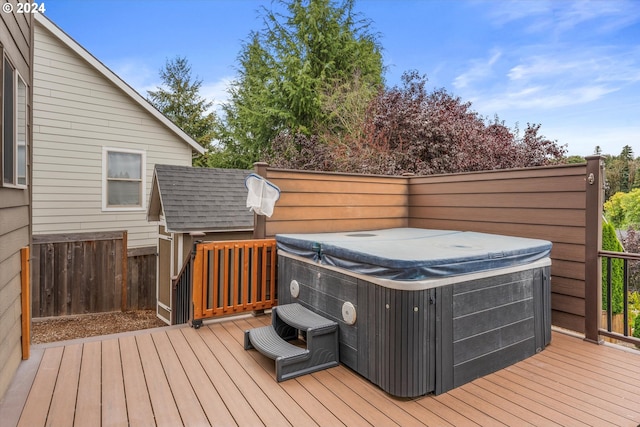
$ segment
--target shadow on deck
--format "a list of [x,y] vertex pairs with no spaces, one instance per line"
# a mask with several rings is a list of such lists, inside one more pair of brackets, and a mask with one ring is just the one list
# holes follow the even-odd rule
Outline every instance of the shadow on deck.
[[439,426],[553,425],[639,426],[640,419],[640,352],[606,345],[598,346],[554,330],[551,344],[544,351],[510,367],[481,378],[438,396],[430,395],[414,399],[398,399],[390,396],[346,367],[340,366],[279,383],[275,381],[274,362],[253,350],[243,350],[243,330],[270,323],[270,316],[253,317],[248,316],[209,323],[197,330],[187,327],[172,327],[33,347],[31,359],[23,363],[0,406],[3,426],[195,425],[286,426],[434,425]]

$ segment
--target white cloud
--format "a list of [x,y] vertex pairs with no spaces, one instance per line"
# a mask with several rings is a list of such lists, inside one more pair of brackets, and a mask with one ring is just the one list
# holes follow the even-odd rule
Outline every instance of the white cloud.
[[567,144],[569,155],[580,155],[584,156],[593,154],[596,146],[600,146],[604,154],[619,155],[625,145],[629,145],[633,147],[640,139],[640,126],[631,126],[627,127],[613,126],[608,126],[604,123],[594,123],[591,125],[582,125],[569,127],[563,124],[556,126],[553,125],[549,126],[543,125],[541,130],[544,135],[556,140],[562,145]]
[[147,91],[151,90],[155,90],[162,84],[157,70],[154,69],[140,59],[123,59],[118,61],[110,68],[115,73],[123,80],[145,98],[147,97]]
[[498,50],[495,49],[490,52],[490,58],[483,60],[473,60],[470,68],[465,72],[456,77],[453,82],[454,87],[460,89],[469,86],[470,84],[491,76],[493,67],[503,54]]
[[631,90],[640,82],[640,52],[638,48],[600,47],[584,49],[579,46],[560,52],[553,49],[545,51],[540,46],[523,47],[516,52],[507,52],[501,55],[500,62],[505,70],[503,74],[486,72],[474,62],[468,71],[455,78],[454,84],[462,97],[468,99],[485,111],[502,112],[512,109],[552,109],[587,104],[600,101],[609,94]]
[[559,61],[555,55],[543,56],[531,57],[525,62],[512,67],[507,74],[510,80],[515,81],[521,80],[528,81],[539,78],[546,78],[550,76],[566,75],[567,72],[585,69],[586,64],[581,61],[575,62],[565,61]]
[[616,90],[601,86],[593,85],[585,85],[583,86],[560,90],[551,86],[536,86],[524,88],[515,92],[507,91],[500,93],[483,92],[481,96],[475,98],[474,103],[476,107],[486,111],[494,111],[498,112],[516,109],[540,109],[544,110],[553,109],[584,104],[595,101]]
[[522,24],[523,30],[529,33],[552,33],[557,35],[570,31],[583,24],[588,24],[590,31],[603,33],[617,30],[632,25],[640,19],[640,3],[633,0],[586,0],[570,1],[515,0],[498,2],[492,1],[482,3],[483,6],[488,6],[490,20],[496,26],[500,27],[518,21]]
[[228,98],[228,94],[227,90],[233,79],[232,77],[224,77],[213,83],[207,84],[203,84],[200,89],[200,95],[207,100],[214,103],[212,112],[220,110],[221,105],[225,103]]

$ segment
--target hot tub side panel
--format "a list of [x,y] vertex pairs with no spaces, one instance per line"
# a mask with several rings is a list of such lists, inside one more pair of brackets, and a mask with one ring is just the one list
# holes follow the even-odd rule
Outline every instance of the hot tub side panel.
[[[439,394],[529,357],[549,345],[551,332],[550,285],[549,266],[492,276],[423,290],[408,291],[388,288],[345,274],[328,269],[320,265],[279,255],[278,304],[296,302],[339,323],[340,361],[389,393],[401,397],[414,397],[433,392]],[[344,302],[350,302],[355,308],[357,318],[355,324],[347,324],[341,315]],[[290,287],[291,280],[296,280],[299,291],[297,298],[292,297]]]
[[359,279],[359,293],[360,301],[366,300],[366,306],[358,309],[366,317],[361,324],[357,351],[359,357],[358,372],[390,394],[401,397],[414,397],[433,392],[435,388],[435,332],[436,328],[435,315],[435,291],[431,289],[416,291],[405,291],[386,288]]
[[[303,262],[286,257],[278,256],[278,304],[282,305],[296,302],[321,315],[339,323],[339,349],[340,361],[353,369],[357,370],[358,360],[357,350],[358,346],[358,332],[364,322],[357,322],[353,325],[349,325],[342,319],[342,305],[348,301],[354,305],[358,314],[358,288],[357,279],[350,276],[330,271],[314,264]],[[293,279],[297,283],[299,291],[297,298],[293,298],[290,286]]]
[[[435,290],[407,291],[390,289],[310,263],[279,256],[278,298],[280,304],[295,302],[339,323],[340,361],[389,393],[400,397],[415,397],[434,391],[435,383]],[[346,302],[353,304],[356,310],[356,322],[351,325],[345,322],[342,315],[342,306]],[[291,280],[296,280],[299,293],[297,298],[292,297],[290,287]]]
[[550,343],[550,290],[549,267],[544,267],[441,287],[437,291],[439,320],[437,340],[436,393],[441,393],[485,375],[507,367],[539,352]]

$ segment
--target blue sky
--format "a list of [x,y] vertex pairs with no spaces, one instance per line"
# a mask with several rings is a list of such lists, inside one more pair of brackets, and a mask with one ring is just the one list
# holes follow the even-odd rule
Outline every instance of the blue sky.
[[[640,156],[640,0],[569,1],[439,0],[356,0],[356,10],[372,22],[371,30],[378,34],[388,72],[385,77],[388,86],[398,85],[403,71],[416,70],[427,75],[431,88],[442,88],[470,103],[474,110],[491,119],[497,114],[508,126],[524,129],[528,122],[542,124],[540,132],[548,138],[567,145],[568,154],[591,155],[598,144],[605,154],[619,154],[624,145],[631,145],[636,156]],[[194,76],[204,81],[201,94],[209,100],[223,102],[226,96],[225,87],[236,75],[237,56],[250,31],[262,29],[262,21],[257,12],[260,6],[272,7],[270,1],[246,0],[46,0],[46,16],[144,96],[160,84],[159,71],[168,59],[183,55],[189,60]]]

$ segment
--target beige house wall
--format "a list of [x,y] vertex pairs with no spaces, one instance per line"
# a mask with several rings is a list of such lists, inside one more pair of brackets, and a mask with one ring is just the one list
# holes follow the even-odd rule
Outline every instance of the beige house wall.
[[[195,143],[156,111],[141,97],[46,18],[38,17],[35,29],[34,88],[34,127],[33,232],[38,235],[67,233],[128,230],[128,248],[157,246],[157,224],[149,223],[145,217],[155,163],[191,166],[192,153],[196,150],[188,142]],[[146,159],[145,171],[144,206],[136,210],[103,211],[103,152],[105,148],[119,150],[131,150],[143,152]]]
[[[27,187],[18,188],[4,187],[0,182],[0,395],[0,399],[3,397],[22,358],[22,339],[21,276],[22,272],[21,257],[21,249],[30,245],[30,187],[28,182]],[[4,75],[4,58],[8,59],[27,86],[27,99],[28,107],[32,107],[32,71],[33,19],[29,14],[0,13],[0,76]],[[27,152],[30,152],[31,126],[27,130]],[[0,77],[0,99],[4,99],[2,79]],[[0,135],[3,135],[3,116],[0,114]],[[27,161],[27,177],[30,172],[31,162]],[[2,151],[0,147],[0,171],[2,167]],[[15,9],[16,0],[10,0]],[[28,116],[27,121],[31,123],[32,118]],[[3,107],[0,101],[0,113]]]

